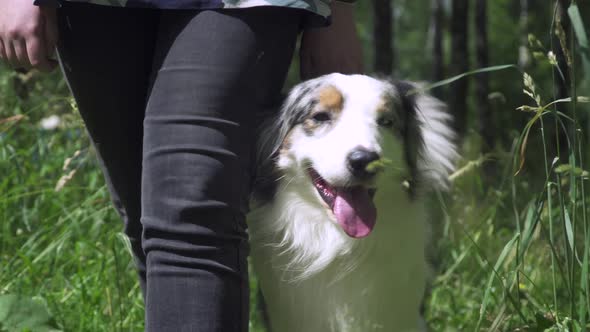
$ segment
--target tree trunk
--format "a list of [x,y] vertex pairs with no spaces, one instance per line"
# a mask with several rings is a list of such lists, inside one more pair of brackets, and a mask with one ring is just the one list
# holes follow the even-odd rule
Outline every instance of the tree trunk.
[[[489,77],[488,73],[480,73],[475,78],[475,87],[476,103],[479,114],[479,130],[482,136],[482,152],[489,152],[494,149],[495,141],[495,135],[496,131],[488,97],[489,93]],[[476,62],[478,68],[489,67],[487,20],[487,0],[476,0],[475,17],[476,45]]]
[[[454,76],[469,71],[468,34],[468,6],[469,0],[453,0],[452,5],[451,36],[452,51],[451,52],[451,75]],[[467,77],[459,80],[450,85],[450,90],[449,107],[455,118],[455,127],[460,139],[465,135],[467,120],[467,98],[469,86],[469,78]]]
[[432,76],[432,80],[436,82],[442,80],[444,77],[444,63],[443,40],[443,21],[444,19],[443,0],[431,0],[431,10],[430,31],[432,43],[432,67],[433,71]]
[[394,57],[393,24],[392,9],[392,4],[393,0],[373,0],[374,27],[373,34],[375,46],[374,63],[374,71],[379,74],[390,75],[393,73]]
[[519,56],[518,63],[520,68],[524,70],[529,66],[531,62],[531,58],[528,45],[529,23],[529,0],[520,0],[520,8],[519,21],[520,35]]

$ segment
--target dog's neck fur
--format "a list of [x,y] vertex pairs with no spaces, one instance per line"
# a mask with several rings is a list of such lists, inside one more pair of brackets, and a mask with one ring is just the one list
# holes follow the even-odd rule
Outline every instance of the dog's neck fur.
[[[336,223],[331,221],[324,207],[312,204],[318,200],[307,196],[307,188],[298,187],[297,181],[286,177],[281,180],[274,200],[255,209],[250,216],[251,238],[254,262],[259,275],[272,321],[273,331],[286,332],[408,331],[419,331],[419,308],[426,282],[428,271],[424,250],[428,233],[421,201],[413,202],[401,186],[390,186],[389,193],[385,190],[377,192],[374,200],[379,212],[374,232],[365,239],[353,239],[347,236]],[[393,176],[385,174],[383,181],[394,181]],[[316,294],[314,298],[302,298],[302,294]],[[365,300],[357,291],[365,292]],[[379,329],[378,326],[386,326],[386,330]]]

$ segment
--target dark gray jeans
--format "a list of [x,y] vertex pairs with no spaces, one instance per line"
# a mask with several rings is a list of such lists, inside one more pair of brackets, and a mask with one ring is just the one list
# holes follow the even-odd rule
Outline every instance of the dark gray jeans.
[[244,215],[250,187],[257,113],[276,105],[291,60],[302,16],[299,10],[271,7],[235,10],[203,11],[114,8],[78,3],[67,3],[58,10],[60,39],[58,49],[63,70],[99,156],[114,202],[125,223],[125,231],[131,241],[146,302],[146,331],[248,331],[248,305],[247,236]]

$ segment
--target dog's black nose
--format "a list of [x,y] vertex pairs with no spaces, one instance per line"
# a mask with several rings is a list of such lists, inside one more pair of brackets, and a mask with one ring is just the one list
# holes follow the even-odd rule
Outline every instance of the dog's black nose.
[[348,154],[348,166],[350,170],[353,174],[358,177],[367,177],[373,175],[374,173],[367,170],[367,165],[376,160],[380,159],[379,154],[374,151],[368,150],[364,148],[357,148]]

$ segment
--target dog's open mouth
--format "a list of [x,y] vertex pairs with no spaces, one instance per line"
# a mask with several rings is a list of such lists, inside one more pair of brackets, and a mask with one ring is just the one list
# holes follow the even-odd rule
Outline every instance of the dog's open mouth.
[[377,213],[372,197],[375,193],[373,189],[367,188],[362,186],[344,187],[333,187],[318,174],[314,169],[310,168],[309,172],[312,182],[319,194],[332,211],[338,223],[347,235],[354,238],[360,238],[368,236],[375,226]]

